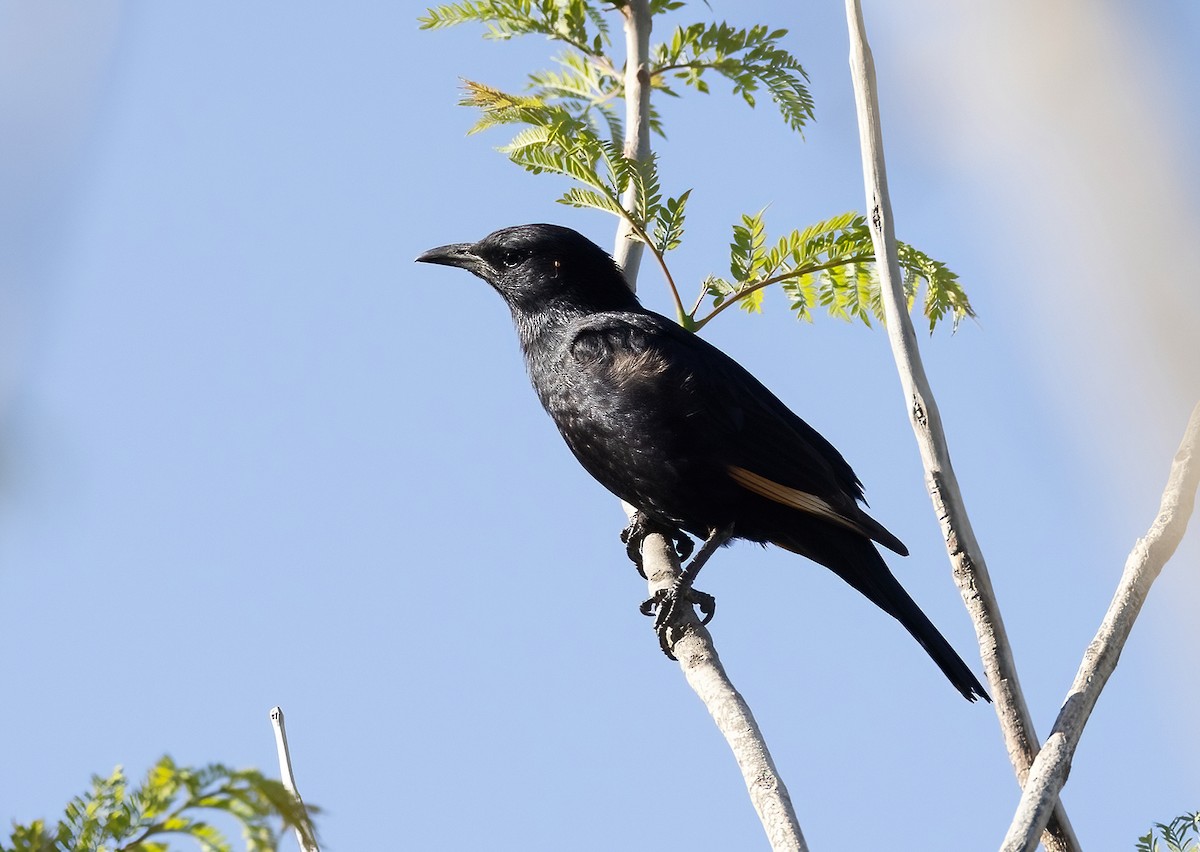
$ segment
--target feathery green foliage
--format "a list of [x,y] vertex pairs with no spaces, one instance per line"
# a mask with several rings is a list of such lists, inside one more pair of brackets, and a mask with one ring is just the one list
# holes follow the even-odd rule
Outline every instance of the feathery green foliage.
[[267,778],[255,770],[233,770],[216,763],[199,769],[178,766],[166,755],[149,771],[143,784],[131,788],[120,766],[108,777],[93,776],[92,790],[69,801],[62,819],[52,829],[39,819],[26,826],[15,825],[7,847],[0,843],[0,852],[167,852],[170,835],[194,840],[204,852],[231,852],[233,847],[220,831],[197,815],[200,810],[223,812],[240,823],[248,852],[273,852],[278,848],[279,834],[272,826],[273,818],[282,818],[283,828],[299,828],[309,839],[315,835],[308,813],[317,809],[307,808],[278,781]]
[[[870,327],[872,318],[883,321],[883,307],[870,232],[864,217],[851,211],[785,235],[768,248],[762,212],[743,216],[740,223],[734,225],[730,251],[730,280],[711,275],[704,281],[704,296],[711,298],[712,311],[702,318],[692,317],[698,328],[735,302],[745,311],[756,313],[762,310],[763,289],[778,283],[799,319],[811,322],[813,305],[824,307],[830,315],[848,321],[858,319]],[[928,319],[930,331],[948,314],[954,326],[974,313],[953,272],[916,249],[901,242],[899,252],[908,309],[912,310],[920,284],[924,284],[923,315]]]
[[465,23],[483,23],[486,28],[485,38],[503,40],[526,34],[540,34],[566,43],[585,54],[600,56],[609,43],[607,22],[593,4],[582,0],[477,0],[466,2],[444,4],[428,9],[426,15],[418,18],[421,29],[437,29]]
[[[685,207],[691,188],[663,202],[655,157],[642,162],[623,156],[624,71],[606,52],[610,42],[604,14],[621,11],[622,2],[597,3],[584,0],[478,0],[436,6],[420,19],[422,28],[433,29],[470,22],[484,24],[487,38],[505,39],[524,34],[541,34],[566,46],[554,59],[556,69],[530,73],[525,94],[511,94],[475,81],[465,81],[461,104],[479,110],[471,134],[501,125],[515,125],[517,134],[499,150],[530,173],[559,175],[574,183],[557,201],[571,206],[601,210],[627,221],[633,238],[646,244],[665,274],[682,326],[697,330],[735,302],[748,313],[762,312],[765,288],[778,283],[798,317],[810,322],[815,307],[835,317],[867,323],[884,318],[871,238],[863,217],[850,212],[791,232],[768,247],[761,211],[736,223],[730,250],[730,279],[709,275],[691,312],[685,311],[664,256],[682,242]],[[651,48],[647,69],[653,91],[677,97],[676,84],[707,94],[710,75],[723,75],[750,106],[756,105],[756,93],[767,91],[790,127],[800,134],[813,116],[813,102],[802,65],[781,44],[788,31],[759,25],[742,30],[723,23],[695,23],[675,28],[669,40]],[[910,311],[923,287],[922,311],[931,329],[948,317],[953,327],[974,312],[953,271],[912,246],[900,243],[899,256]],[[682,8],[681,0],[650,0],[652,16]],[[652,98],[649,125],[660,136],[664,132]],[[706,299],[711,299],[709,313],[697,316]]]
[[597,133],[605,133],[611,140],[620,142],[624,135],[623,119],[618,108],[623,88],[622,81],[609,66],[600,64],[577,52],[566,51],[553,58],[559,69],[535,72],[529,75],[530,96],[544,103],[556,103],[579,120],[588,122]]
[[1200,852],[1200,811],[1177,817],[1168,824],[1155,823],[1155,827],[1165,845],[1161,845],[1153,830],[1138,839],[1135,852]]
[[761,86],[765,87],[791,128],[800,133],[807,122],[813,118],[814,103],[806,84],[807,76],[799,62],[777,43],[788,33],[786,29],[771,30],[761,25],[746,29],[736,29],[724,23],[714,24],[698,23],[677,28],[669,42],[659,45],[652,51],[651,79],[655,87],[670,95],[676,94],[663,79],[668,75],[703,93],[709,92],[704,73],[711,70],[733,81],[733,92],[740,95],[752,107],[756,105],[754,94]]
[[[538,98],[508,94],[482,84],[467,81],[461,103],[477,108],[481,114],[472,132],[501,124],[525,125],[508,144],[499,149],[518,165],[535,174],[554,174],[568,178],[580,185],[569,188],[558,200],[571,206],[598,209],[624,219],[631,224],[636,238],[644,241],[660,255],[677,246],[682,235],[683,214],[688,191],[663,205],[655,158],[639,161],[625,157],[620,142],[615,139],[601,137],[594,126],[562,105],[548,103]],[[627,188],[635,188],[631,209],[626,209],[622,200]]]
[[658,215],[656,219],[653,236],[651,243],[662,253],[672,250],[680,245],[684,231],[684,224],[685,206],[691,192],[690,188],[675,198],[668,198],[664,206],[658,209]]

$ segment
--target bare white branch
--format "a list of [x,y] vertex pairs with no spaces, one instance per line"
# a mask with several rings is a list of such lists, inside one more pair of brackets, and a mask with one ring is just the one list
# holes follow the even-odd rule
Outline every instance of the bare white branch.
[[[303,806],[303,802],[296,787],[287,741],[284,716],[281,706],[274,706],[269,713],[275,735],[281,778],[283,784],[287,790],[293,794],[298,802]],[[297,827],[294,832],[300,849],[304,852],[319,852],[319,848],[313,838]]]
[[[651,85],[649,73],[649,49],[652,18],[647,0],[631,0],[622,7],[626,45],[626,63],[624,77],[624,90],[626,111],[624,155],[631,160],[646,161],[651,155],[649,126]],[[614,259],[624,272],[631,288],[636,290],[636,282],[644,247],[641,242],[632,238],[633,230],[623,218],[618,225],[613,254]],[[627,211],[636,208],[636,187],[630,185],[621,202]]]
[[[850,38],[850,62],[855,88],[867,206],[885,310],[886,327],[926,476],[926,484],[946,543],[955,580],[974,625],[983,663],[1011,761],[1022,785],[1038,751],[1038,741],[1017,674],[1015,663],[983,556],[973,531],[951,461],[939,413],[921,358],[902,287],[890,201],[888,194],[874,65],[858,0],[845,0]],[[1055,801],[1053,817],[1043,840],[1049,852],[1078,852],[1080,847],[1061,805]]]
[[1186,530],[1200,482],[1200,403],[1194,408],[1180,446],[1174,458],[1157,516],[1145,537],[1138,539],[1128,557],[1117,590],[1095,637],[1089,645],[1051,733],[1031,767],[1018,808],[1002,846],[1003,852],[1032,851],[1049,817],[1052,805],[1066,780],[1080,736],[1100,694],[1116,666],[1122,650],[1154,580],[1175,551]]
[[[720,661],[710,633],[693,613],[688,619],[685,633],[674,645],[673,651],[688,682],[704,704],[733,752],[754,807],[774,852],[808,852],[788,791],[776,768],[765,741],[748,704],[732,684]],[[650,595],[671,587],[680,574],[679,565],[671,546],[662,535],[650,535],[644,542],[642,554]]]
[[[683,635],[672,648],[689,684],[705,705],[734,754],[753,804],[774,852],[808,852],[787,789],[779,775],[760,730],[747,703],[732,684],[719,659],[710,634],[693,613],[688,618]],[[625,81],[626,115],[625,156],[643,161],[651,156],[649,133],[650,81],[648,72],[649,42],[652,21],[647,0],[630,0],[623,7],[627,51]],[[672,545],[661,534],[648,535],[642,545],[642,558],[650,595],[671,587],[682,573]],[[623,270],[629,287],[635,291],[643,244],[630,238],[629,226],[622,219],[617,231],[613,258]],[[627,209],[633,209],[636,198],[629,194],[624,200]],[[634,509],[626,504],[625,510],[632,520]]]

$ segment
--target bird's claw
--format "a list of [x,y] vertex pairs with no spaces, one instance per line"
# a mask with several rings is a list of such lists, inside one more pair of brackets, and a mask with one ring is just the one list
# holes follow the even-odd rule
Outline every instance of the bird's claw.
[[626,547],[627,556],[634,564],[641,576],[645,579],[646,575],[642,564],[641,547],[645,537],[648,533],[644,519],[641,513],[636,513],[620,534],[620,539]]
[[686,560],[693,552],[693,541],[681,531],[650,521],[642,512],[637,512],[620,535],[621,541],[625,544],[627,556],[634,564],[644,580],[646,576],[642,560],[641,548],[646,536],[657,532],[667,537],[672,543],[680,561]]
[[677,659],[672,648],[685,631],[687,615],[692,614],[691,606],[698,606],[701,614],[700,623],[704,626],[711,621],[715,613],[715,598],[710,594],[677,584],[667,589],[661,589],[640,605],[639,610],[643,615],[655,617],[653,627],[659,639],[661,648],[666,656],[673,660]]

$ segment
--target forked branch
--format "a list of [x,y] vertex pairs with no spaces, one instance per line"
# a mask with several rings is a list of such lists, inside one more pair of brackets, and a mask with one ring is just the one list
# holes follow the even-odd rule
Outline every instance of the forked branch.
[[1085,653],[1079,669],[1048,738],[1031,766],[1015,816],[1003,843],[1002,852],[1032,852],[1068,774],[1078,741],[1100,694],[1116,666],[1118,659],[1152,584],[1181,541],[1191,515],[1200,478],[1200,403],[1194,408],[1180,446],[1174,458],[1157,517],[1144,538],[1138,539],[1127,559],[1117,590],[1097,633]]
[[[950,457],[940,415],[922,363],[913,327],[905,307],[890,201],[887,187],[874,67],[858,0],[845,0],[851,45],[850,62],[855,88],[866,195],[867,212],[875,248],[889,338],[902,385],[906,405],[926,475],[926,483],[951,561],[953,576],[973,622],[985,670],[1011,761],[1022,787],[1038,752],[1038,741],[1017,674],[1014,659],[980,547],[974,535]],[[1077,852],[1080,848],[1061,803],[1052,800],[1053,809],[1043,841],[1050,852]]]

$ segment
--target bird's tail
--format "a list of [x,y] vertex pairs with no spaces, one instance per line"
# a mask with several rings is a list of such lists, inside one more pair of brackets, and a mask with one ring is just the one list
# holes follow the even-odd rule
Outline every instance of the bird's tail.
[[958,691],[970,701],[982,698],[990,703],[991,699],[976,676],[894,577],[882,557],[869,540],[849,532],[839,532],[831,536],[823,536],[821,553],[813,553],[812,541],[774,540],[777,545],[806,556],[828,567],[886,612],[896,618],[924,649]]

